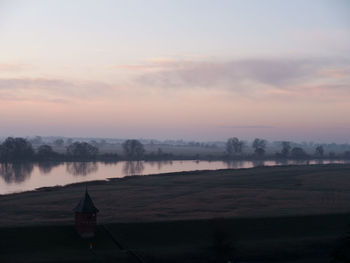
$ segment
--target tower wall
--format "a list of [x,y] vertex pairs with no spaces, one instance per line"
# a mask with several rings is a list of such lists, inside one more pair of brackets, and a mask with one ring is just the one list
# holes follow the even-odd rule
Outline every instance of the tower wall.
[[85,237],[93,237],[95,233],[96,221],[96,213],[88,213],[76,212],[75,215],[75,227],[80,236]]

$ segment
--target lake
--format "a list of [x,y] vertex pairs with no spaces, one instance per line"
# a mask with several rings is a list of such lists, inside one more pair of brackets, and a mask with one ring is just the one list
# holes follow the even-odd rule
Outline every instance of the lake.
[[77,162],[55,163],[28,163],[0,164],[0,194],[6,194],[31,190],[42,187],[47,187],[59,185],[63,185],[80,182],[96,180],[106,180],[109,178],[120,178],[131,175],[140,175],[155,174],[184,171],[199,170],[231,169],[250,168],[260,166],[293,165],[316,164],[343,163],[350,163],[350,161],[338,160],[333,160],[289,161],[232,161],[228,162],[220,161],[187,161],[173,161],[151,162],[142,161],[138,162],[128,162],[124,161],[112,163],[94,162]]

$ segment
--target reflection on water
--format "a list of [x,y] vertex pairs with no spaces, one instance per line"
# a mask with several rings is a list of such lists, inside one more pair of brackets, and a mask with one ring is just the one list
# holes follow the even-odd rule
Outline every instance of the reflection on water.
[[33,163],[26,162],[24,163],[0,163],[0,172],[1,178],[2,176],[6,183],[19,183],[24,181],[30,177],[32,171],[34,166]]
[[324,160],[316,160],[316,164],[324,164]]
[[166,160],[164,161],[150,161],[148,162],[150,166],[154,167],[155,166],[159,169],[157,170],[161,170],[164,165],[170,165],[170,167],[173,163],[173,161],[171,160]]
[[244,161],[235,161],[229,160],[231,161],[227,161],[225,162],[227,166],[227,168],[232,169],[240,169],[244,167]]
[[257,167],[264,166],[265,165],[265,161],[261,160],[254,160],[253,162],[252,160],[252,165],[253,167]]
[[66,164],[66,170],[68,173],[76,176],[77,175],[81,175],[85,176],[91,173],[97,172],[98,168],[98,164],[95,162],[71,162]]
[[95,180],[105,180],[109,178],[120,178],[131,175],[137,175],[167,173],[196,170],[233,169],[249,168],[260,166],[289,165],[316,164],[341,163],[350,163],[350,161],[336,160],[313,160],[309,161],[301,160],[251,161],[244,161],[231,161],[227,162],[219,161],[177,161],[147,162],[143,161],[125,162],[75,162],[59,163],[55,162],[29,163],[0,163],[0,194],[4,194],[32,190],[41,187],[45,187],[57,185],[63,185],[80,182]]
[[141,175],[144,169],[144,166],[142,161],[126,161],[123,168],[124,175],[128,176],[131,175]]
[[61,164],[60,162],[40,162],[39,164],[38,162],[38,167],[41,173],[44,174],[49,174],[52,170],[55,167]]
[[276,164],[279,165],[288,165],[288,160],[284,159],[278,159],[277,161],[276,159]]

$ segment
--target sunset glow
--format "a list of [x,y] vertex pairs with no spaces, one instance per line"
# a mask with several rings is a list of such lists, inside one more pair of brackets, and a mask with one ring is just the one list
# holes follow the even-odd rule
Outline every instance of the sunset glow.
[[55,135],[60,136],[179,139],[222,140],[232,136],[248,139],[259,137],[274,140],[287,139],[300,141],[339,142],[349,143],[350,123],[350,1],[247,1],[109,1],[6,1],[0,1],[0,136]]

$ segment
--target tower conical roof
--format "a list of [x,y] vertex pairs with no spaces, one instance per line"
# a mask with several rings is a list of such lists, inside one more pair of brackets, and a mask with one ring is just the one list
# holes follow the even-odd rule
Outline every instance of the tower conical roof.
[[80,200],[79,204],[73,209],[75,211],[73,212],[90,213],[97,213],[99,210],[95,207],[91,198],[88,193],[87,189],[86,189],[84,197]]

